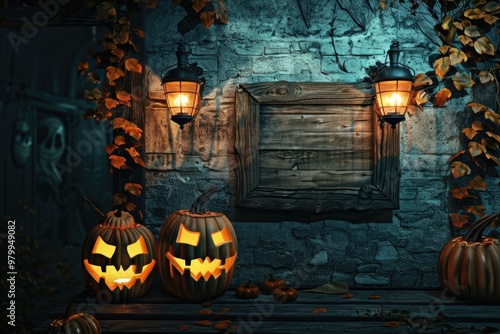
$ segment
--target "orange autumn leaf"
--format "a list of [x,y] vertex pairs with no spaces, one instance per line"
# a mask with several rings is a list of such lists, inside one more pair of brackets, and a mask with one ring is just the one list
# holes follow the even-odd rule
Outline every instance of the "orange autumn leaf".
[[342,298],[352,298],[354,295],[351,293],[346,293],[342,295]]
[[369,298],[367,299],[379,299],[382,297],[378,295],[371,295],[367,297]]
[[213,328],[220,331],[226,329],[230,326],[231,322],[231,320],[221,320],[216,323]]
[[485,147],[481,144],[477,142],[469,142],[468,146],[469,150],[469,154],[470,153],[472,157],[476,157],[482,154],[487,152]]
[[462,177],[471,173],[471,170],[469,166],[461,162],[457,161],[452,163],[452,167],[451,172],[454,178],[458,178]]
[[466,224],[468,223],[469,218],[467,215],[463,215],[453,213],[449,215],[451,220],[451,223],[455,226],[459,228],[461,228]]
[[450,47],[449,45],[441,45],[438,49],[438,50],[441,54],[445,54],[449,51]]
[[486,189],[486,183],[484,179],[479,175],[478,175],[469,181],[467,186],[469,189],[473,189],[483,191],[487,190]]
[[125,150],[129,153],[131,157],[135,157],[139,156],[139,153],[134,149],[136,148],[131,147],[133,148],[126,148]]
[[209,29],[211,25],[215,22],[215,13],[212,11],[205,11],[200,14],[200,18],[203,24],[206,28],[207,29]]
[[195,322],[196,325],[205,326],[212,326],[212,321],[206,320],[200,320]]
[[465,197],[469,197],[469,193],[467,188],[465,187],[459,187],[451,190],[450,191],[451,195],[452,193],[452,197],[460,200]]
[[484,125],[479,121],[475,121],[471,124],[471,128],[475,130],[484,130]]
[[127,211],[131,212],[135,210],[136,206],[134,203],[128,202],[125,207]]
[[496,156],[489,153],[487,153],[484,155],[488,158],[487,159],[491,160],[497,164],[499,167],[500,165],[500,161]]
[[110,155],[109,158],[112,166],[117,169],[125,169],[127,168],[126,163],[126,159],[123,157],[116,155]]
[[124,128],[130,126],[130,122],[127,119],[123,118],[118,118],[120,117],[113,119],[113,129],[122,128]]
[[218,6],[214,11],[216,19],[217,19],[223,24],[227,24],[228,22],[228,14],[226,8],[222,2],[220,1],[222,0],[218,0]]
[[489,137],[493,138],[498,142],[500,143],[500,136],[490,131],[487,131],[486,133]]
[[106,70],[106,75],[108,79],[108,80],[113,81],[120,78],[121,76],[122,78],[125,74],[122,70],[114,66],[108,66]]
[[141,195],[142,191],[142,187],[140,184],[134,183],[126,183],[124,187],[125,190],[135,196],[138,197]]
[[203,308],[205,309],[200,309],[202,310],[198,311],[198,314],[207,315],[212,313],[213,311],[207,308]]
[[198,13],[205,7],[205,3],[209,2],[207,1],[209,0],[192,0],[192,8]]
[[451,91],[447,88],[444,88],[440,90],[435,94],[435,102],[438,107],[443,107],[448,100],[451,96],[452,95]]
[[116,100],[111,98],[106,98],[104,99],[106,108],[108,108],[110,110],[118,106],[119,104],[120,103]]
[[82,75],[87,71],[89,67],[89,63],[87,62],[80,62],[78,65],[78,69],[77,71],[78,75]]
[[139,157],[133,157],[134,162],[139,165],[145,168],[146,168],[146,166],[142,159]]
[[465,35],[460,35],[457,37],[463,45],[466,45],[471,43],[474,41],[471,38]]
[[426,85],[430,85],[432,84],[432,80],[427,74],[423,73],[420,73],[415,76],[415,78],[414,87],[418,87]]
[[134,27],[136,28],[133,29],[135,34],[140,37],[143,38],[145,37],[145,32],[143,28]]
[[134,138],[134,139],[139,140],[142,136],[142,129],[141,129],[136,126],[129,126],[125,128],[124,128],[127,134]]
[[398,321],[388,321],[390,322],[386,322],[382,325],[385,327],[388,327],[393,328],[398,327],[400,326],[400,322]]
[[217,315],[221,315],[225,314],[231,310],[227,307],[223,307],[217,314]]
[[471,128],[466,128],[462,130],[462,134],[463,132],[467,137],[467,138],[471,140],[472,139],[476,136],[477,132],[475,129]]
[[500,115],[499,115],[493,111],[492,112],[489,108],[484,114],[485,118],[490,120],[498,125],[500,125]]
[[122,49],[115,49],[111,51],[111,53],[120,59],[124,57],[125,53]]
[[190,325],[179,325],[178,328],[179,331],[186,331],[190,329]]
[[448,72],[450,68],[450,58],[447,56],[439,58],[434,62],[434,67],[436,75],[443,79],[444,77]]
[[131,95],[128,92],[124,91],[119,91],[117,92],[116,93],[116,98],[123,101],[129,101],[131,99]]
[[485,207],[483,206],[477,205],[475,206],[467,206],[466,209],[467,212],[480,216],[483,216],[484,214]]
[[325,308],[316,308],[312,310],[312,313],[316,314],[317,313],[323,313],[327,312],[327,309]]
[[416,101],[417,106],[420,106],[419,107],[428,102],[429,102],[429,97],[428,93],[422,90],[420,91],[419,91],[415,98],[415,103]]
[[129,71],[130,71],[138,73],[142,73],[142,66],[138,61],[136,58],[130,58],[125,61],[125,68]]
[[116,136],[114,139],[114,143],[119,146],[121,145],[125,145],[126,143],[126,141],[124,137],[122,136]]
[[113,144],[109,144],[107,145],[106,145],[105,149],[108,155],[109,155],[115,151],[118,147],[117,145]]
[[451,157],[450,157],[449,161],[452,161],[461,155],[465,153],[465,150],[461,150]]

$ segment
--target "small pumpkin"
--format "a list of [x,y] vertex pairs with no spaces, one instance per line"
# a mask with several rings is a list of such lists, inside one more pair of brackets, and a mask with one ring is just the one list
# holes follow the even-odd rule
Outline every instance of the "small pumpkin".
[[235,292],[237,297],[241,299],[252,299],[257,298],[260,292],[258,287],[255,285],[251,284],[251,280],[244,284],[240,285],[236,288]]
[[53,334],[72,334],[76,333],[85,334],[101,334],[101,329],[99,323],[94,316],[86,313],[73,313],[73,298],[69,304],[67,308],[65,316],[54,320],[50,323],[46,333]]
[[[95,226],[89,233],[84,243],[82,254],[84,276],[93,293],[103,299],[109,298],[112,302],[126,302],[131,301],[145,294],[151,286],[154,276],[152,271],[155,265],[155,239],[153,235],[145,226],[135,223],[133,216],[127,212],[120,210],[114,210],[105,215],[103,222]],[[103,291],[110,293],[103,296]]]
[[166,290],[171,294],[181,299],[191,301],[204,301],[219,297],[226,291],[233,277],[237,255],[237,239],[232,224],[224,214],[216,212],[205,211],[204,207],[209,198],[219,190],[211,188],[199,196],[194,202],[190,210],[179,210],[171,214],[164,223],[159,235],[157,254],[158,262],[158,271],[162,282]]
[[298,296],[297,290],[294,289],[290,287],[288,283],[285,283],[285,285],[276,288],[273,293],[274,295],[274,300],[279,303],[288,303],[292,302],[296,300]]
[[284,286],[285,284],[284,280],[280,279],[276,279],[272,273],[270,273],[269,276],[270,277],[268,280],[264,280],[262,283],[262,291],[266,294],[272,294],[274,290],[278,287]]
[[486,227],[493,223],[500,223],[500,213],[485,215],[473,223],[469,231],[463,236],[456,237],[445,244],[440,253],[438,263],[438,267],[439,279],[442,286],[452,292],[455,296],[465,299],[487,302],[500,301],[500,239],[483,236],[484,231]]

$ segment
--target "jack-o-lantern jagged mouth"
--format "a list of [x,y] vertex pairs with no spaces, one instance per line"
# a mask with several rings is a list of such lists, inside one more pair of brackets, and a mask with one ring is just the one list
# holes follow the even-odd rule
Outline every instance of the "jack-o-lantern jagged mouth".
[[138,278],[142,284],[147,279],[155,265],[155,260],[153,259],[150,263],[143,266],[140,272],[137,272],[136,265],[130,265],[125,271],[121,265],[118,271],[114,265],[107,265],[105,271],[102,270],[101,266],[97,265],[93,265],[88,262],[88,260],[84,260],[84,265],[88,273],[93,277],[96,282],[99,282],[102,277],[109,289],[113,291],[117,288],[121,291],[124,286],[130,289],[136,282]]
[[172,277],[174,274],[174,266],[182,275],[186,269],[189,269],[191,277],[197,282],[202,276],[207,282],[211,276],[216,279],[220,276],[223,269],[227,272],[232,268],[235,262],[237,254],[236,253],[232,256],[227,258],[226,259],[224,264],[222,264],[222,259],[215,259],[211,260],[208,256],[205,259],[199,258],[191,260],[189,265],[186,264],[186,260],[180,258],[174,257],[169,251],[164,255],[169,259],[170,267],[170,273]]

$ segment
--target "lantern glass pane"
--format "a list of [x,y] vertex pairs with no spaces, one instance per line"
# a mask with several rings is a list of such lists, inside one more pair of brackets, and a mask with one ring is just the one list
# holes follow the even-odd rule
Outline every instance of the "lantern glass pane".
[[400,81],[394,80],[392,81],[384,81],[376,83],[376,91],[377,101],[379,105],[382,115],[399,114],[404,114],[408,105],[410,97],[410,93],[412,88],[412,81]]
[[169,109],[172,116],[183,114],[193,116],[200,104],[200,84],[196,82],[180,81],[174,81],[170,82],[165,82],[164,85],[165,98]]

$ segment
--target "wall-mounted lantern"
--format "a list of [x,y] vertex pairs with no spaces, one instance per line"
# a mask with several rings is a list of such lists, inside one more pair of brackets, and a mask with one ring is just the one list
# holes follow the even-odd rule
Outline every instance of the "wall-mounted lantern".
[[392,125],[395,129],[395,125],[405,119],[404,115],[407,109],[410,99],[414,78],[411,68],[399,64],[398,58],[401,51],[399,48],[399,42],[393,42],[388,52],[389,62],[389,66],[383,66],[377,70],[376,76],[374,80],[376,92],[376,98],[380,111],[380,120],[382,123],[386,122]]
[[198,78],[203,72],[201,68],[195,64],[188,64],[188,59],[187,57],[189,53],[187,49],[184,45],[180,44],[177,51],[177,67],[167,72],[162,81],[167,107],[171,116],[171,120],[179,124],[182,130],[184,125],[192,121],[193,117],[199,110],[201,103],[202,86],[205,80]]

